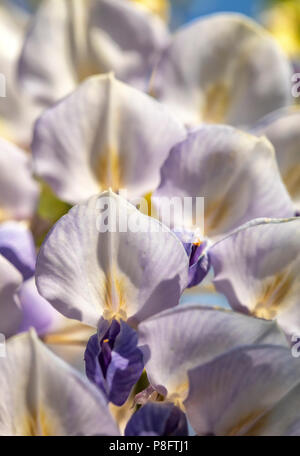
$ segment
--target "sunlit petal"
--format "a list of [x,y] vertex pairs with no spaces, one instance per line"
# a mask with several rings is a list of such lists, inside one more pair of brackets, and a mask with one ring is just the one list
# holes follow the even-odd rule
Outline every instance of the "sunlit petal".
[[44,0],[33,19],[25,40],[19,67],[19,75],[23,88],[44,106],[48,106],[73,90],[79,82],[91,75],[113,71],[119,79],[144,89],[147,88],[153,66],[157,59],[157,55],[165,46],[168,41],[168,33],[162,19],[142,8],[134,5],[127,1],[115,0]]
[[259,26],[248,18],[235,14],[218,14],[199,19],[177,31],[154,72],[152,91],[157,98],[168,105],[185,123],[195,125],[201,122],[214,123],[224,123],[239,126],[250,125],[266,114],[290,103],[290,82],[291,68],[288,61],[275,40]]
[[89,79],[67,98],[44,113],[37,123],[33,143],[34,164],[36,173],[44,178],[61,198],[72,203],[80,202],[101,190],[111,188],[115,191],[123,188],[128,191],[128,196],[140,196],[155,189],[159,182],[159,171],[172,146],[186,135],[184,128],[167,109],[146,95],[116,80],[113,75],[109,74]]
[[292,108],[280,110],[267,116],[258,123],[252,130],[253,133],[259,135],[266,135],[275,148],[276,156],[281,174],[284,182],[298,210],[300,210],[300,127],[300,108],[294,107]]
[[174,234],[156,220],[141,214],[133,205],[111,192],[105,192],[98,196],[94,196],[86,202],[72,208],[68,214],[59,220],[42,246],[38,256],[36,275],[38,290],[53,306],[67,317],[77,319],[96,327],[101,316],[109,320],[114,318],[126,320],[128,317],[132,323],[139,321],[164,309],[177,304],[181,293],[188,281],[188,258],[181,243]]
[[299,312],[299,300],[300,286],[298,277],[300,265],[300,218],[279,221],[274,220],[258,221],[244,226],[222,241],[214,245],[210,250],[210,255],[215,274],[214,283],[218,291],[225,294],[231,306],[236,310],[248,313],[264,319],[277,319],[279,324],[289,334],[299,334],[300,325]]
[[[217,237],[236,228],[243,223],[258,217],[290,217],[294,215],[294,207],[281,179],[272,145],[264,138],[258,138],[228,126],[211,126],[199,127],[191,132],[187,138],[173,148],[161,171],[161,183],[153,198],[157,206],[163,208],[164,197],[191,197],[196,210],[197,198],[204,198],[204,235],[211,237]],[[178,225],[182,223],[187,224],[186,228],[196,229],[199,222],[199,216],[194,220],[195,210],[190,218],[186,217],[175,221]]]

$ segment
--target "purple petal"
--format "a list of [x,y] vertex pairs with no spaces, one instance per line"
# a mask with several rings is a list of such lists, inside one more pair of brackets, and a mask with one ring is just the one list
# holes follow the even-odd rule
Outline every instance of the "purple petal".
[[127,424],[125,431],[125,436],[187,436],[188,432],[187,421],[184,413],[177,407],[170,403],[154,403],[147,403],[135,412]]
[[105,394],[108,400],[119,406],[125,403],[129,395],[131,390],[141,375],[144,367],[143,360],[143,354],[137,346],[137,333],[122,320],[119,324],[115,319],[103,338],[99,341],[98,335],[92,336],[89,341],[85,353],[86,373],[89,379],[97,385]]
[[0,225],[0,253],[17,268],[22,275],[24,280],[26,280],[34,275],[36,256],[34,241],[31,232],[26,227],[21,224],[12,222],[7,222]]
[[36,208],[39,190],[37,182],[33,179],[31,165],[31,157],[13,144],[3,139],[0,139],[0,216],[0,221],[11,220],[21,220],[31,218]]
[[210,269],[210,259],[208,253],[204,251],[207,249],[208,243],[207,241],[199,242],[197,238],[197,234],[195,232],[182,230],[182,231],[177,229],[173,231],[181,241],[184,247],[189,258],[189,282],[187,288],[189,288],[198,285],[205,278],[208,273]]
[[211,263],[209,255],[205,250],[207,244],[205,241],[199,245],[197,244],[192,244],[191,249],[189,269],[189,281],[188,288],[195,286],[202,282],[207,275],[210,269]]
[[22,318],[22,311],[17,293],[18,289],[22,282],[22,277],[18,270],[5,258],[0,254],[0,333],[3,333],[7,337],[16,334]]
[[63,317],[52,307],[50,303],[43,298],[38,292],[35,284],[34,277],[25,281],[20,287],[18,294],[22,310],[22,320],[19,328],[19,332],[28,331],[32,326],[38,334],[45,334],[53,330],[58,326],[59,326]]

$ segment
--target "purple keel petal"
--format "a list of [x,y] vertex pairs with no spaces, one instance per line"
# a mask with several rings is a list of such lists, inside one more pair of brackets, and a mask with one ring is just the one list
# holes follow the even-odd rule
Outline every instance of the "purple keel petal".
[[143,370],[143,355],[141,351],[137,346],[137,333],[124,322],[118,322],[114,319],[111,325],[103,337],[99,340],[98,335],[92,336],[89,341],[85,353],[86,373],[89,379],[97,385],[105,394],[108,400],[119,406],[125,403],[129,395],[132,388],[139,378]]
[[177,407],[170,403],[148,403],[140,408],[130,419],[125,429],[125,436],[188,436],[188,431],[187,422],[185,414]]

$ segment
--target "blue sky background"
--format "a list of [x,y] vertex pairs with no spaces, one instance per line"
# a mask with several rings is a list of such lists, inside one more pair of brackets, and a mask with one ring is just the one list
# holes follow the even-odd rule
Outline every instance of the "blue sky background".
[[172,8],[172,24],[173,28],[177,26],[190,21],[198,16],[223,11],[230,11],[242,13],[252,17],[256,17],[264,4],[263,0],[172,0],[170,1]]
[[[261,6],[264,0],[170,0],[173,16],[173,23],[179,23],[181,24],[187,22],[200,15],[208,14],[219,11],[232,11],[239,12],[255,17]],[[29,0],[12,0],[19,5],[28,8]]]

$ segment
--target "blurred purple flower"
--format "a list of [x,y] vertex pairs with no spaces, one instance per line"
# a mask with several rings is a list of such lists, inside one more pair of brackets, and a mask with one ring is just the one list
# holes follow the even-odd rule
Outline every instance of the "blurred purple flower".
[[25,227],[22,223],[12,222],[5,222],[0,225],[0,254],[2,259],[3,267],[5,266],[6,271],[2,273],[2,290],[0,293],[1,302],[4,304],[0,308],[0,317],[2,324],[0,328],[2,332],[7,335],[15,334],[18,332],[27,331],[30,327],[34,327],[38,334],[44,334],[55,327],[62,317],[38,292],[35,283],[34,278],[36,255],[33,237],[29,229]]

